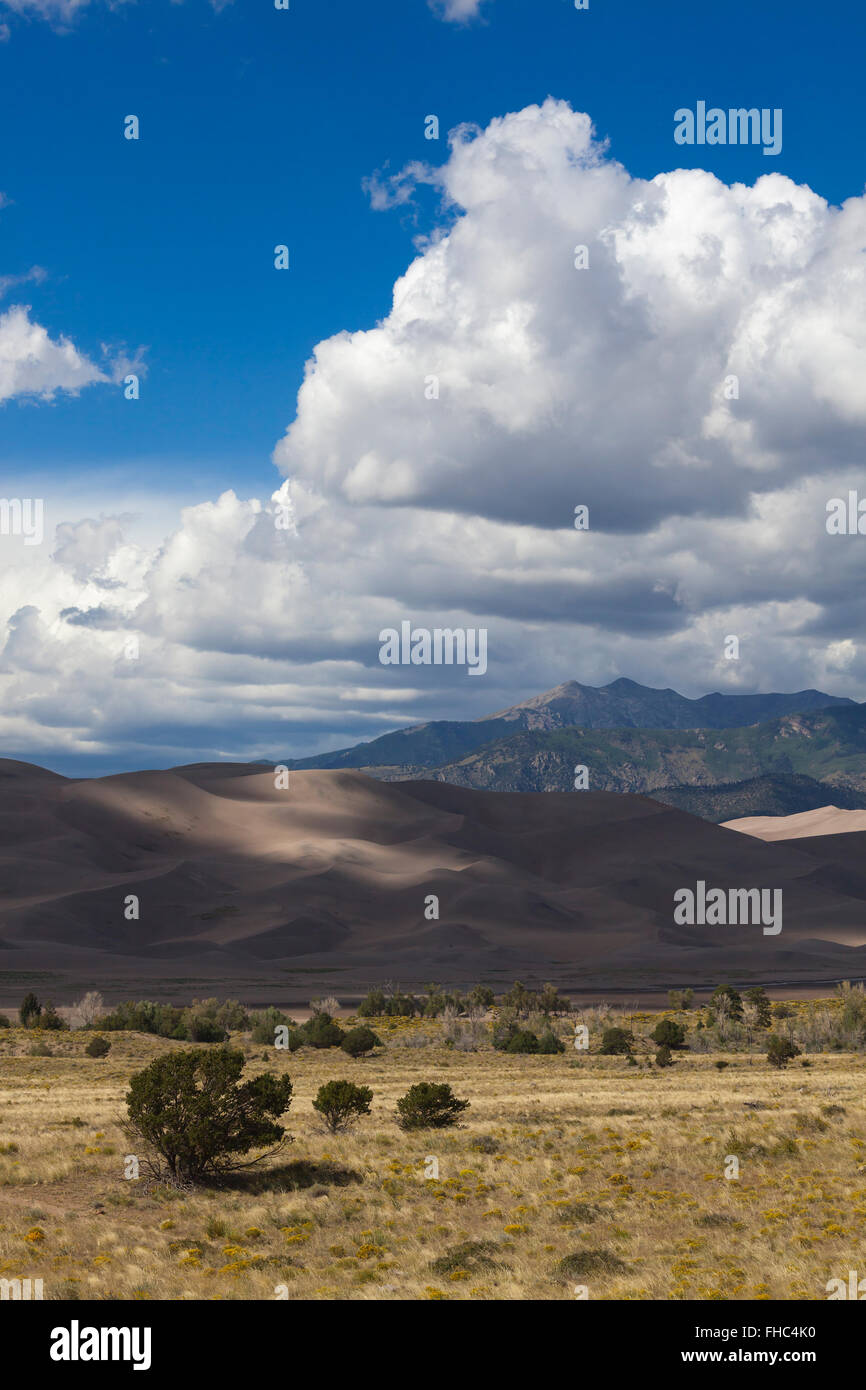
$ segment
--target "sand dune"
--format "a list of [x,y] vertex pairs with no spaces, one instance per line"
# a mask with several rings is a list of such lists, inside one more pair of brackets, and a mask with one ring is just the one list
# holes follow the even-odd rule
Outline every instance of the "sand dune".
[[747,817],[724,822],[724,827],[768,841],[774,841],[843,834],[866,831],[866,810],[844,810],[832,805],[828,805],[810,811],[784,816]]
[[[643,797],[605,793],[508,794],[473,791],[438,782],[382,783],[355,771],[296,771],[283,791],[260,766],[204,765],[73,782],[19,762],[0,761],[0,970],[69,970],[90,982],[130,975],[232,979],[242,972],[330,968],[365,978],[475,978],[533,970],[582,983],[668,985],[751,973],[768,980],[833,978],[866,970],[866,876],[836,857],[839,837],[811,838],[801,846],[764,844]],[[710,886],[782,888],[785,926],[777,938],[763,935],[760,925],[683,927],[673,923],[673,893],[702,879]],[[125,908],[132,894],[140,902],[137,919]],[[431,894],[439,900],[438,920],[429,909]]]

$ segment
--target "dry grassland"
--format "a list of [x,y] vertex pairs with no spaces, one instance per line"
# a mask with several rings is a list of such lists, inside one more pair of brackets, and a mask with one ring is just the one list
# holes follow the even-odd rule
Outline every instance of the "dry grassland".
[[[122,1176],[127,1144],[119,1128],[129,1075],[178,1044],[147,1035],[113,1032],[107,1059],[85,1058],[88,1031],[45,1035],[54,1055],[30,1057],[34,1033],[5,1029],[0,1050],[0,1278],[43,1278],[46,1299],[573,1299],[582,1285],[593,1299],[825,1299],[827,1280],[866,1270],[866,1055],[815,1055],[775,1072],[762,1056],[727,1055],[725,1070],[715,1068],[720,1054],[682,1054],[669,1069],[586,1053],[540,1056],[405,1045],[417,1031],[439,1037],[436,1023],[380,1020],[373,1023],[386,1045],[377,1055],[355,1061],[338,1051],[277,1052],[234,1037],[248,1057],[245,1077],[263,1070],[291,1074],[295,1095],[285,1121],[294,1141],[282,1154],[221,1188],[180,1190]],[[457,1129],[404,1134],[393,1120],[396,1099],[416,1080],[446,1081],[472,1105]],[[325,1134],[310,1103],[323,1080],[351,1078],[374,1091],[373,1113],[344,1136]],[[642,1013],[621,1019],[645,1035],[657,1017]],[[740,1178],[725,1179],[726,1155],[739,1156]],[[438,1160],[438,1180],[425,1176],[431,1158]]]

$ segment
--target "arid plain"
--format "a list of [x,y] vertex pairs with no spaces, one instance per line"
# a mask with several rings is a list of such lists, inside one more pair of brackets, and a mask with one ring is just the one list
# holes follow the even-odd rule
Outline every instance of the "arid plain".
[[[866,1055],[823,1050],[818,1040],[834,1027],[842,1005],[837,998],[795,1004],[780,1026],[800,1038],[803,1055],[782,1071],[770,1067],[757,1039],[750,1050],[681,1052],[662,1070],[648,1036],[661,1016],[684,1022],[693,1043],[701,1010],[652,1014],[587,1010],[556,1022],[567,1050],[552,1056],[502,1054],[480,1035],[477,1051],[456,1048],[447,1022],[423,1019],[372,1019],[383,1045],[365,1059],[304,1048],[292,1054],[252,1044],[248,1034],[231,1038],[247,1054],[246,1076],[268,1070],[291,1075],[295,1093],[285,1122],[293,1141],[280,1156],[217,1187],[180,1188],[123,1177],[127,1143],[120,1128],[129,1076],[175,1044],[163,1038],[110,1032],[111,1052],[102,1060],[84,1056],[87,1029],[52,1035],[49,1056],[30,1056],[34,1032],[15,1028],[0,1031],[0,1278],[42,1278],[45,1299],[571,1299],[585,1292],[592,1299],[826,1299],[828,1281],[866,1268]],[[406,1135],[394,1123],[395,1100],[412,1082],[436,1077],[471,1103],[457,1128]],[[310,1102],[323,1081],[342,1076],[372,1088],[373,1111],[346,1135],[324,1134]],[[601,1031],[612,1023],[634,1029],[634,1059],[597,1055]],[[589,1053],[571,1046],[578,1017],[591,1029]],[[735,1156],[740,1176],[725,1177]]]

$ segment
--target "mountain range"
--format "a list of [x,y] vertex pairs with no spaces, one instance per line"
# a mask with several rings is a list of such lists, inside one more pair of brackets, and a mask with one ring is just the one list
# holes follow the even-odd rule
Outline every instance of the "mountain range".
[[571,681],[504,711],[476,721],[436,721],[399,730],[350,748],[288,763],[295,769],[357,768],[383,780],[431,779],[482,790],[525,792],[572,791],[576,768],[584,767],[589,790],[643,793],[717,822],[750,815],[788,814],[815,809],[831,800],[843,808],[857,808],[866,800],[866,706],[812,689],[791,694],[730,695],[717,692],[692,701],[672,690],[653,690],[623,678],[598,689]]

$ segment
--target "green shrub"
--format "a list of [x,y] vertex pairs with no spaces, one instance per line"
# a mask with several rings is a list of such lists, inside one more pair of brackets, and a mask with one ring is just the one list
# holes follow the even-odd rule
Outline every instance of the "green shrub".
[[212,1018],[205,1015],[193,1013],[188,1020],[186,1031],[187,1041],[202,1043],[223,1043],[228,1041],[229,1033]]
[[249,1019],[246,1009],[238,1001],[230,1000],[221,1001],[215,998],[204,1000],[194,1000],[190,1007],[182,1011],[182,1020],[185,1027],[186,1036],[189,1041],[213,1043],[227,1041],[231,1030],[243,1030],[249,1025]]
[[670,1049],[679,1049],[685,1044],[686,1028],[670,1019],[664,1019],[659,1021],[650,1036],[653,1041],[660,1046],[665,1046]]
[[357,1013],[361,1017],[385,1017],[387,1001],[383,990],[376,988],[369,991],[358,1007]]
[[156,1156],[146,1162],[155,1176],[193,1182],[238,1168],[240,1156],[268,1145],[283,1147],[285,1130],[277,1122],[289,1107],[293,1087],[288,1077],[277,1078],[268,1073],[238,1084],[244,1065],[243,1052],[223,1047],[213,1051],[174,1051],[159,1057],[131,1078],[127,1099],[128,1113],[127,1135],[132,1141],[142,1141]]
[[38,1027],[46,1030],[57,1031],[61,1031],[68,1030],[68,1024],[63,1020],[54,1007],[53,1003],[49,1001],[42,1011],[38,1019]]
[[32,1045],[29,1050],[29,1055],[36,1057],[45,1057],[53,1055],[52,1051],[45,1042],[40,1040]]
[[184,1019],[184,1010],[175,1006],[158,1004],[148,1001],[124,1001],[99,1021],[102,1031],[134,1031],[166,1037],[181,1041],[189,1040]]
[[363,1017],[380,1017],[387,1016],[410,1017],[421,1012],[422,1006],[414,996],[398,992],[387,995],[382,989],[373,988],[358,1007],[358,1016]]
[[397,1103],[397,1122],[402,1130],[448,1127],[455,1124],[460,1116],[469,1106],[469,1101],[455,1098],[449,1085],[421,1081],[410,1087],[406,1094]]
[[503,1006],[514,1010],[518,1016],[528,1014],[536,1005],[536,994],[529,990],[520,981],[516,981],[508,992],[503,995],[502,1002]]
[[98,1058],[103,1057],[109,1052],[111,1045],[107,1039],[99,1035],[91,1039],[85,1049],[86,1056]]
[[539,1049],[538,1037],[532,1032],[527,1030],[515,1030],[511,1035],[503,1050],[509,1053],[537,1053]]
[[542,1013],[555,1015],[569,1012],[572,1006],[569,999],[559,994],[553,984],[547,982],[538,993],[536,1000],[537,1007]]
[[381,1040],[371,1028],[362,1025],[348,1031],[344,1035],[340,1044],[341,1049],[353,1057],[358,1057],[370,1052],[374,1047],[382,1045]]
[[370,1113],[373,1092],[369,1088],[356,1085],[348,1080],[335,1080],[321,1085],[312,1106],[323,1118],[329,1130],[334,1133],[345,1130],[361,1116]]
[[479,1008],[487,1009],[493,1006],[495,1002],[495,996],[493,990],[486,986],[477,985],[468,993],[467,998],[469,1004]]
[[800,1055],[800,1049],[790,1040],[771,1033],[768,1040],[767,1061],[773,1066],[779,1069],[784,1069],[791,1060]]
[[293,1044],[293,1039],[297,1039],[297,1046],[309,1046],[319,1049],[341,1046],[345,1034],[340,1026],[334,1022],[329,1014],[322,1012],[313,1014],[311,1018],[289,1035],[289,1046],[291,1051],[298,1050]]
[[251,1035],[253,1043],[274,1045],[275,1039],[275,1032],[278,1027],[296,1028],[295,1020],[290,1018],[275,1007],[271,1006],[264,1010],[253,1013],[251,1017],[252,1030]]
[[448,1008],[461,1012],[464,1008],[464,1002],[459,992],[444,990],[436,984],[429,984],[427,988],[427,997],[423,1004],[422,1015],[428,1018],[437,1017]]
[[673,1063],[673,1059],[670,1047],[663,1044],[658,1049],[655,1060],[658,1067],[670,1067]]
[[493,1026],[492,1035],[493,1046],[498,1050],[506,1050],[511,1040],[520,1030],[513,1010],[505,1009],[500,1013]]
[[565,1053],[565,1045],[557,1036],[552,1029],[547,1029],[539,1036],[537,1052],[540,1054],[548,1055],[561,1053]]
[[0,1014],[0,1029],[6,1029],[10,1028],[10,1020],[6,1015]]
[[691,1007],[694,997],[694,991],[690,988],[682,990],[677,990],[673,989],[669,990],[668,995],[670,1007],[674,1009],[688,1011]]
[[245,1008],[237,1001],[212,999],[194,1000],[192,1005],[184,1008],[147,1001],[125,1001],[100,1020],[100,1028],[105,1031],[136,1031],[166,1037],[178,1041],[221,1043],[227,1041],[230,1030],[246,1028],[250,1022]]
[[600,1051],[601,1055],[627,1055],[631,1053],[633,1040],[633,1033],[629,1030],[617,1027],[613,1027],[604,1030]]

